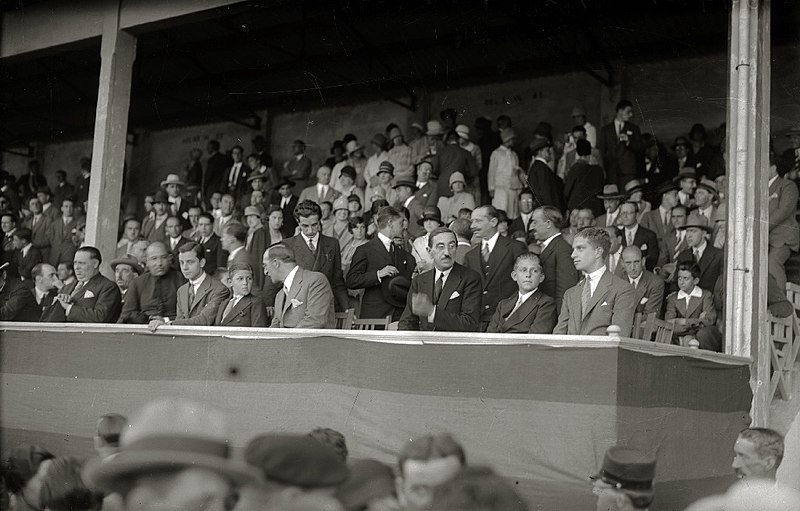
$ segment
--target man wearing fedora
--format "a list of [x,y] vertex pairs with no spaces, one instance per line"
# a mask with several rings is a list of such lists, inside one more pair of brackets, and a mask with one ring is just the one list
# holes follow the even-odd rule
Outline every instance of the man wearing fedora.
[[697,183],[697,175],[695,169],[692,167],[685,167],[680,170],[675,179],[678,185],[678,198],[680,204],[689,208],[694,207],[694,193]]
[[404,216],[394,208],[386,207],[379,210],[375,218],[377,233],[371,240],[356,249],[346,280],[347,288],[356,290],[364,289],[361,305],[361,318],[382,318],[391,315],[394,321],[399,319],[405,307],[407,294],[411,284],[411,278],[416,264],[413,256],[405,250],[395,244],[394,239],[402,235]]
[[312,162],[305,154],[306,146],[304,142],[298,139],[293,142],[292,147],[293,157],[284,163],[280,178],[284,180],[292,180],[295,184],[294,193],[299,193],[306,187],[307,182],[310,178],[312,170]]
[[615,446],[608,449],[604,457],[602,466],[597,474],[590,477],[593,481],[593,493],[598,497],[597,506],[597,511],[623,511],[646,510],[653,501],[655,494],[653,482],[655,474],[656,460],[653,456],[640,451],[619,446]]
[[263,266],[265,274],[272,282],[280,287],[274,302],[274,310],[271,328],[305,328],[318,329],[335,327],[334,296],[327,278],[323,274],[301,268],[296,261],[294,251],[285,245],[277,244],[268,248],[263,255]]
[[258,473],[243,462],[233,461],[230,452],[230,439],[226,417],[223,412],[207,404],[179,399],[160,399],[147,404],[134,416],[121,436],[119,454],[105,460],[96,459],[88,463],[83,470],[83,477],[91,486],[122,495],[126,511],[142,511],[159,509],[221,511],[229,510],[234,487],[253,484],[259,481]]
[[133,257],[125,257],[112,260],[110,264],[112,271],[114,271],[115,281],[119,289],[121,297],[121,303],[124,307],[127,292],[133,280],[143,273],[143,269]]
[[[534,193],[534,207],[552,206],[559,210],[564,212],[563,193],[563,180],[551,170],[550,165],[554,157],[552,145],[546,138],[537,138],[530,144],[530,150],[534,157],[527,176],[527,185]],[[512,219],[517,216],[517,212],[506,211]]]
[[[686,224],[678,229],[684,230],[687,248],[678,254],[676,261],[678,264],[686,262],[698,264],[700,270],[699,287],[709,292],[713,290],[718,277],[724,268],[723,251],[709,244],[708,239],[713,229],[707,218],[696,213],[691,213],[688,217]],[[673,272],[670,279],[672,283],[669,291],[677,291],[677,282],[675,272]]]
[[716,207],[713,202],[720,200],[715,183],[708,179],[702,178],[696,187],[694,194],[694,212],[703,216],[712,222],[716,214]]
[[603,192],[596,197],[603,201],[603,206],[605,213],[596,218],[595,225],[602,228],[604,227],[617,226],[621,225],[621,220],[619,217],[619,207],[626,194],[619,192],[619,187],[615,184],[608,184],[603,186]]
[[774,276],[780,289],[784,289],[787,280],[785,268],[785,264],[792,252],[800,251],[800,230],[796,219],[798,199],[798,189],[796,184],[786,179],[779,173],[777,155],[771,152],[769,166],[769,218],[768,259],[769,273]]
[[482,279],[482,298],[480,318],[481,326],[481,331],[486,331],[493,314],[500,300],[505,299],[516,286],[511,276],[516,258],[520,255],[528,251],[526,246],[518,241],[500,235],[498,228],[498,210],[492,206],[483,206],[475,209],[471,215],[471,231],[480,238],[480,243],[474,246],[465,256],[465,266],[479,274]]
[[302,190],[299,197],[298,201],[302,202],[306,200],[310,200],[320,205],[324,202],[333,202],[342,194],[331,185],[331,169],[326,166],[322,166],[316,172],[317,183]]
[[630,121],[633,116],[633,104],[627,100],[621,100],[616,106],[616,115],[612,122],[601,128],[598,141],[598,148],[603,156],[603,164],[607,177],[607,182],[615,184],[621,189],[630,179],[635,179],[641,174],[644,164],[644,150],[639,127]]
[[161,187],[165,189],[168,195],[169,207],[169,214],[180,218],[185,227],[189,227],[188,216],[188,210],[191,204],[181,196],[181,191],[184,185],[177,174],[169,174],[166,179],[161,182]]
[[655,190],[656,194],[659,198],[659,205],[656,209],[646,212],[641,218],[640,225],[654,232],[657,236],[659,249],[659,258],[657,262],[657,266],[662,266],[669,261],[669,254],[667,246],[668,238],[675,238],[675,228],[672,222],[672,208],[678,205],[678,198],[677,191],[673,183],[669,182],[662,182]]
[[165,223],[169,215],[169,209],[170,205],[168,193],[163,190],[159,190],[154,194],[153,209],[154,215],[145,217],[142,223],[141,234],[144,238],[151,242],[158,241],[162,241],[166,238]]
[[482,292],[481,279],[479,274],[455,262],[454,257],[458,243],[456,235],[450,230],[440,226],[427,236],[427,250],[432,261],[433,269],[423,272],[413,279],[406,306],[398,326],[399,330],[426,330],[468,332],[478,332]]
[[415,194],[418,190],[416,184],[413,179],[396,179],[393,187],[396,192],[397,200],[392,206],[398,209],[405,207],[409,212],[409,219],[408,232],[415,238],[420,236],[425,233],[424,229],[419,222],[423,215],[425,210],[425,204]]
[[611,240],[607,228],[589,227],[578,233],[574,238],[572,257],[576,269],[584,273],[584,277],[580,282],[565,293],[557,324],[553,334],[582,335],[606,335],[608,326],[617,324],[623,337],[630,335],[635,308],[634,299],[634,288],[626,281],[612,273],[606,266],[607,257],[611,248]]
[[646,269],[652,271],[656,266],[659,259],[659,247],[657,235],[652,231],[640,225],[637,220],[638,216],[638,207],[636,203],[630,202],[626,202],[619,207],[619,216],[621,225],[620,232],[622,239],[622,247],[634,246],[639,247],[644,256]]

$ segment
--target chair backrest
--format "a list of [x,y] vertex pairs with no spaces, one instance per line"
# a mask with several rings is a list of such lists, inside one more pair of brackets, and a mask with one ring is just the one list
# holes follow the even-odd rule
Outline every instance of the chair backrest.
[[794,324],[793,317],[791,316],[784,318],[776,317],[770,314],[769,321],[771,338],[774,343],[783,344],[791,343],[793,339],[794,329]]
[[671,344],[674,330],[674,323],[656,318],[655,317],[655,313],[652,313],[653,317],[653,322],[655,329],[655,343]]
[[338,329],[349,330],[353,328],[353,324],[355,317],[355,308],[350,308],[343,312],[339,312],[335,313],[335,321],[336,319],[335,328]]
[[787,299],[791,302],[795,309],[800,311],[800,285],[795,284],[787,281],[786,286],[786,293]]
[[388,327],[392,321],[392,316],[388,314],[385,318],[369,319],[355,319],[353,322],[353,329],[358,330],[374,330],[378,327],[383,327],[383,329],[388,329]]
[[653,337],[656,327],[655,320],[656,322],[656,313],[654,312],[648,314],[644,319],[640,318],[639,323],[640,336],[637,338],[647,341],[652,341]]
[[643,321],[642,322],[643,314],[641,313],[635,313],[632,331],[632,337],[636,339],[650,340],[643,337],[644,327],[645,325]]

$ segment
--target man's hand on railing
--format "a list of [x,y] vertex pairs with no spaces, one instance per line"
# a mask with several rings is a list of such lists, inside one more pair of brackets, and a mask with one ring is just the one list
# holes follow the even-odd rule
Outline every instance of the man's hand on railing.
[[151,332],[155,332],[159,326],[164,325],[169,325],[170,323],[169,318],[163,317],[152,317],[148,324],[148,328]]

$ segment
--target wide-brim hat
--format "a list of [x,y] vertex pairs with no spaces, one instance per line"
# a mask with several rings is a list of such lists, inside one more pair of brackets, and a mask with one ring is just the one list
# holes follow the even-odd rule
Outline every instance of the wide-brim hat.
[[442,125],[439,121],[435,120],[427,121],[425,134],[431,136],[440,136],[444,134],[444,129]]
[[631,196],[634,192],[639,191],[644,191],[644,185],[641,181],[636,179],[632,179],[626,183],[624,187],[625,193],[627,197]]
[[609,199],[622,199],[625,197],[625,193],[620,192],[618,186],[615,184],[608,184],[604,185],[602,193],[597,196],[597,198],[602,200]]
[[416,221],[419,226],[422,226],[426,220],[435,220],[441,224],[443,224],[441,216],[441,212],[438,207],[434,206],[428,206],[424,208],[422,217]]
[[692,227],[704,229],[708,232],[712,232],[713,227],[709,225],[709,221],[705,216],[698,213],[692,213],[688,216],[686,224],[676,228],[684,230]]
[[181,181],[180,177],[176,174],[168,174],[167,178],[161,182],[160,186],[165,187],[168,185],[173,184],[184,187],[185,183]]
[[390,304],[395,307],[406,307],[407,296],[411,286],[411,280],[403,275],[398,275],[390,279],[383,279],[382,284],[384,299]]
[[798,124],[788,129],[786,133],[785,134],[786,138],[794,135],[800,135],[800,124]]
[[654,457],[637,450],[615,446],[608,449],[604,457],[603,464],[599,472],[590,478],[594,480],[600,479],[618,489],[641,491],[652,491],[656,462]]
[[222,412],[204,404],[174,399],[163,399],[148,404],[122,433],[120,452],[112,457],[87,463],[83,471],[84,478],[91,486],[125,494],[140,476],[164,470],[180,470],[186,468],[203,468],[213,471],[237,484],[258,484],[259,474],[254,468],[231,458],[225,417]]
[[115,270],[118,265],[122,264],[129,265],[137,274],[141,275],[144,271],[142,267],[139,265],[138,261],[132,258],[126,257],[124,258],[119,258],[115,259],[110,262],[110,266],[112,270]]
[[678,175],[674,180],[677,182],[684,178],[689,178],[696,179],[697,177],[696,171],[694,167],[686,166],[681,168]]
[[720,196],[719,195],[716,185],[714,182],[706,178],[702,178],[697,185],[698,189],[702,188],[706,190],[716,197]]
[[347,152],[348,156],[359,150],[364,149],[363,145],[359,144],[357,140],[352,140],[347,142],[345,147]]
[[257,172],[247,177],[247,182],[251,182],[258,179],[267,180],[267,173],[265,172]]
[[677,146],[682,145],[688,148],[692,146],[691,145],[688,139],[689,138],[687,138],[683,136],[678,136],[680,137],[676,137],[671,147],[673,151],[675,150]]
[[677,189],[673,183],[667,181],[662,183],[656,188],[655,193],[659,197],[662,195],[671,191],[676,191]]
[[278,190],[283,186],[287,185],[293,188],[296,184],[294,181],[288,178],[284,178],[274,186],[274,190]]
[[461,125],[456,126],[455,131],[457,135],[461,138],[465,140],[469,140],[470,138],[470,134],[469,127],[465,125],[461,124]]
[[393,176],[394,174],[394,166],[391,162],[387,161],[384,161],[379,164],[379,166],[378,170],[376,174],[378,175],[385,172],[388,173]]
[[398,187],[405,186],[409,188],[414,192],[418,190],[417,186],[415,181],[405,178],[401,178],[396,180],[393,186],[394,189],[397,189]]
[[530,150],[534,155],[538,151],[543,148],[549,147],[552,145],[547,138],[537,137],[533,139],[530,145]]

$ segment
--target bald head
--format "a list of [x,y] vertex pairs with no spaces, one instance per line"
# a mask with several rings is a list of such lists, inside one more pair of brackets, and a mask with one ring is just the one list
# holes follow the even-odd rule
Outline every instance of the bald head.
[[624,248],[621,255],[622,262],[628,276],[629,277],[635,279],[639,277],[643,272],[643,257],[641,249],[636,246],[629,246]]

